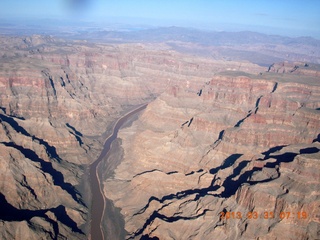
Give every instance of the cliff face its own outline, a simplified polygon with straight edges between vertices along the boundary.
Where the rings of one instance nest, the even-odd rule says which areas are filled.
[[[211,78],[214,73],[228,68],[259,73],[263,68],[250,63],[220,62],[181,54],[168,50],[161,44],[155,46],[138,44],[128,45],[102,45],[83,42],[69,42],[48,37],[34,36],[25,38],[1,37],[0,42],[0,158],[1,172],[0,201],[2,208],[0,216],[1,239],[18,239],[63,238],[84,239],[88,237],[89,223],[90,195],[86,172],[87,166],[95,160],[101,151],[104,139],[109,131],[113,122],[132,106],[152,100],[172,85],[178,85],[182,89],[186,87],[195,88]]]
[[[269,66],[268,71],[269,72],[283,73],[287,73],[291,74],[308,76],[319,77],[320,72],[319,65],[315,64],[311,64],[299,62],[282,62],[280,63],[275,63]]]
[[[320,231],[319,193],[320,185],[319,165],[320,151],[320,85],[318,79],[313,77],[319,73],[304,71],[303,74],[293,71],[284,74],[265,73],[254,75],[237,72],[226,72],[216,76],[200,85],[172,86],[149,105],[140,118],[131,126],[122,130],[119,134],[124,152],[124,159],[115,172],[115,177],[105,182],[105,193],[120,208],[125,220],[129,240],[145,236],[163,239],[290,239],[316,239]]]
[[[202,239],[253,238],[268,239],[276,237],[290,238],[289,233],[300,239],[314,239],[319,233],[319,128],[320,90],[318,78],[319,74],[318,66],[295,63],[274,64],[268,70],[250,63],[213,60],[174,52],[163,44],[134,44],[106,45],[83,42],[69,42],[48,37],[34,36],[25,38],[0,37],[0,181],[0,222],[2,239],[50,239],[60,238],[87,239],[90,226],[90,192],[86,173],[88,165],[96,159],[102,148],[103,142],[115,120],[134,105],[152,101],[139,119],[130,126],[120,131],[124,159],[117,169],[113,178],[105,181],[105,194],[121,209],[125,219],[128,238],[139,238],[145,235],[162,239]],[[230,213],[228,218],[221,218],[221,213]],[[252,212],[257,212],[260,216],[256,220]],[[288,219],[281,212],[292,214]]]

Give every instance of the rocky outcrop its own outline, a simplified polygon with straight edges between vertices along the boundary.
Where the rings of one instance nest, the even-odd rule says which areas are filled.
[[[296,75],[302,75],[315,77],[319,77],[320,72],[319,65],[306,63],[298,62],[282,62],[280,63],[275,63],[269,66],[268,71],[269,72],[284,73],[288,73]]]
[[[85,239],[89,238],[91,197],[87,177],[87,168],[98,156],[115,120],[134,105],[151,102],[138,121],[119,132],[124,159],[112,178],[105,181],[105,195],[111,198],[124,216],[128,238],[150,237],[184,239],[227,239],[230,235],[237,239],[286,237],[285,233],[292,233],[300,239],[315,239],[319,231],[319,129],[320,92],[318,78],[319,74],[318,65],[292,63],[275,64],[268,70],[247,62],[220,61],[174,52],[166,44],[130,44],[112,45],[94,44],[83,41],[72,42],[43,36],[20,37],[0,37],[0,167],[1,239],[58,239],[62,238]],[[253,212],[257,212],[263,218],[255,219]],[[291,212],[291,218],[284,217],[282,213]],[[118,160],[122,154],[112,153]]]
[[[90,225],[90,207],[91,199],[86,167],[98,157],[103,146],[103,142],[112,128],[112,123],[120,116],[134,106],[154,99],[172,85],[193,89],[210,79],[215,72],[228,68],[238,70],[244,70],[259,73],[263,68],[250,63],[222,62],[186,55],[163,49],[160,44],[155,46],[138,44],[106,45],[89,43],[85,41],[68,41],[42,36],[20,37],[0,37],[0,152],[1,204],[5,210],[0,213],[1,239],[35,239],[48,238],[56,239],[65,238],[84,239],[88,238]]]
[[[319,234],[320,227],[319,210],[319,188],[320,114],[319,110],[320,98],[319,94],[320,86],[318,81],[310,76],[303,78],[294,71],[287,74],[262,73],[258,76],[236,72],[226,72],[216,76],[196,88],[177,85],[169,88],[148,106],[140,118],[131,126],[120,131],[120,136],[124,153],[124,160],[116,169],[114,178],[106,180],[105,193],[123,213],[128,239],[152,238],[157,239],[290,239],[315,239]]]

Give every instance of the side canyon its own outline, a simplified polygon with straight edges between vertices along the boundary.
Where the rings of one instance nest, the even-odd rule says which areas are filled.
[[[177,51],[166,43],[132,43],[112,44],[65,40],[47,36],[34,35],[26,37],[0,36],[0,195],[1,211],[0,215],[1,239],[90,239],[92,199],[89,167],[100,155],[106,139],[112,132],[116,121],[138,106],[148,103],[146,109],[126,122],[120,130],[108,153],[98,166],[98,173],[105,198],[109,201],[116,220],[108,219],[108,208],[103,216],[102,229],[107,239],[111,239],[109,221],[121,222],[117,235],[129,239],[277,239],[316,239],[320,234],[320,66],[316,62],[303,62],[303,58],[295,62],[277,62],[264,66],[244,61],[226,60]],[[220,217],[231,212],[243,215],[237,219]],[[254,212],[260,214],[258,219],[249,218],[247,214]],[[272,213],[276,216],[263,218],[265,212]],[[287,211],[291,214],[289,218],[279,216]]]

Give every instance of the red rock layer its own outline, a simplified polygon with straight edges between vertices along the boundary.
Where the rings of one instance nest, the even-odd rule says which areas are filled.
[[[315,239],[320,228],[319,215],[319,174],[320,166],[317,161],[320,157],[319,132],[320,127],[319,96],[320,84],[314,79],[301,84],[301,79],[287,74],[279,75],[267,73],[257,76],[240,73],[225,73],[212,79],[197,88],[185,86],[173,86],[149,105],[137,122],[130,127],[121,130],[120,135],[125,155],[123,161],[116,170],[114,178],[106,181],[105,193],[120,208],[125,220],[129,239],[138,239],[142,236],[155,237],[162,239],[231,239],[276,239]],[[231,214],[228,219],[219,217],[227,212]],[[257,219],[251,215],[258,214]]]
[[[226,63],[170,52],[161,45],[100,45],[79,41],[69,42],[48,37],[33,36],[24,38],[0,37],[0,155],[1,172],[0,201],[3,209],[8,209],[0,215],[1,239],[31,239],[66,238],[83,239],[88,238],[90,197],[85,174],[86,167],[98,157],[103,145],[103,141],[115,120],[132,106],[147,102],[153,99],[171,85],[189,86],[194,87],[209,79],[212,74],[227,67],[238,69],[239,63],[233,62]],[[240,69],[250,69],[254,72],[260,72],[262,68],[254,64],[244,63]]]

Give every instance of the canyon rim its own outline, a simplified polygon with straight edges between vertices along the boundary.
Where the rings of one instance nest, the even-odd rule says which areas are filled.
[[[318,239],[320,231],[320,41],[312,38],[291,38],[247,32],[229,33],[208,33],[182,28],[170,27],[129,32],[103,31],[90,33],[85,40],[86,32],[67,37],[31,34],[24,36],[14,34],[0,35],[0,163],[1,239],[92,239],[93,200],[96,196],[90,181],[95,171],[104,203],[97,211],[103,211],[100,229],[105,239]],[[125,118],[119,127],[115,124],[129,113],[142,106],[146,108]],[[116,129],[116,134],[107,151],[105,141]],[[90,167],[100,157],[100,161],[91,173]],[[100,155],[105,149],[105,156]]]

